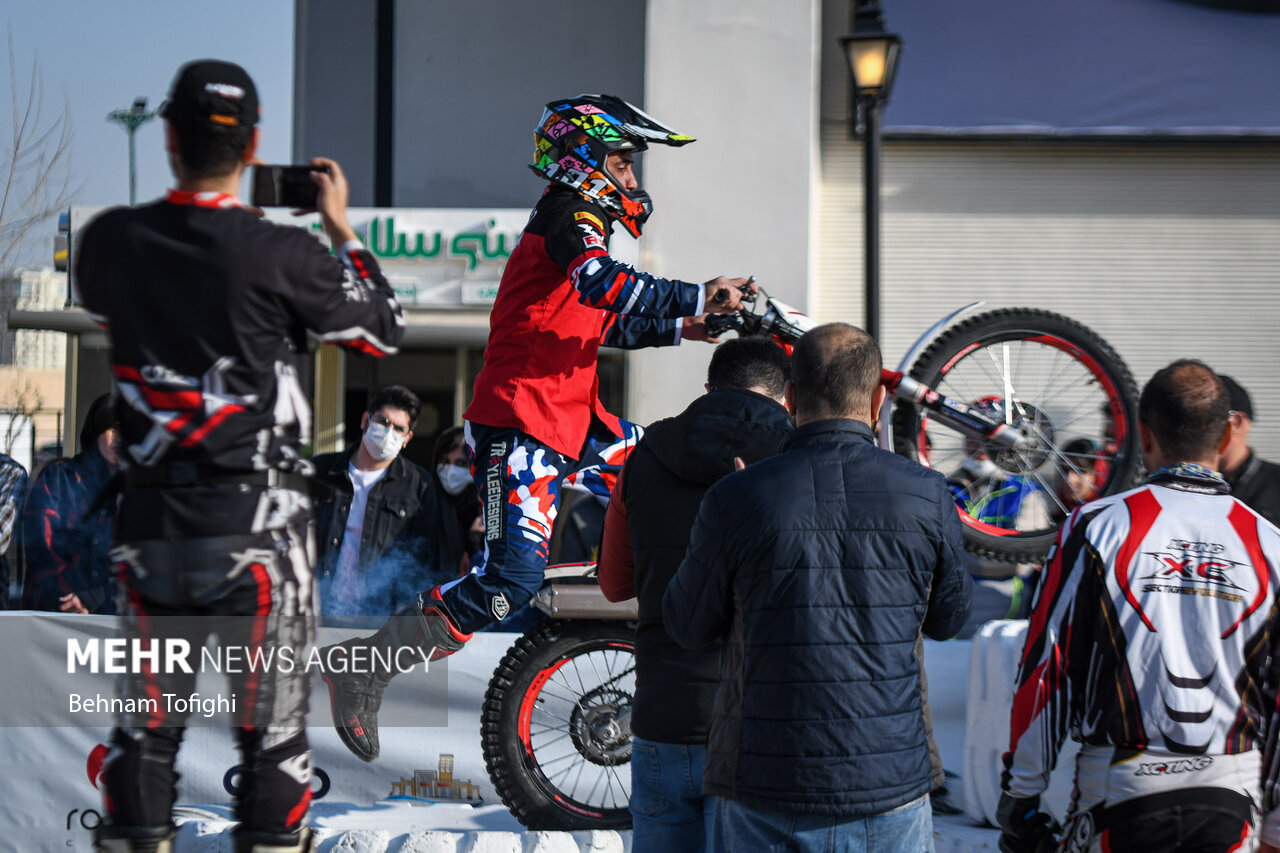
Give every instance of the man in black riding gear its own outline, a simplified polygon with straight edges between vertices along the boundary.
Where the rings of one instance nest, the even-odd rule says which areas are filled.
[[[110,331],[112,368],[121,401],[122,463],[127,467],[112,558],[125,590],[122,620],[127,638],[144,645],[178,635],[199,649],[212,632],[223,646],[305,661],[314,638],[314,558],[307,462],[300,452],[310,441],[310,411],[296,363],[307,352],[307,333],[373,356],[393,353],[403,333],[403,315],[392,290],[346,220],[347,182],[336,162],[316,158],[317,209],[335,255],[303,228],[274,225],[245,209],[235,195],[243,172],[257,149],[259,109],[255,85],[242,67],[207,59],[180,68],[164,107],[166,146],[178,186],[159,202],[108,211],[87,226],[76,245],[76,278],[85,306]],[[300,666],[255,667],[230,677],[236,702],[233,719],[244,766],[236,806],[235,850],[282,853],[312,849],[306,822],[311,793],[311,762],[304,728],[309,678]],[[152,697],[192,693],[195,675],[144,666],[121,680],[120,695],[140,710],[122,715],[103,772],[107,819],[94,835],[98,849],[110,853],[170,850],[176,776],[174,766],[186,719]]]

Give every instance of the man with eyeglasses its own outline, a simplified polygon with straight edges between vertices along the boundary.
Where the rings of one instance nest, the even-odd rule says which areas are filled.
[[[1253,451],[1249,443],[1254,414],[1251,398],[1247,391],[1230,376],[1219,374],[1228,391],[1231,409],[1232,437],[1223,453],[1220,468],[1235,497],[1274,524],[1280,524],[1280,465],[1260,458]]]
[[[421,407],[420,399],[405,386],[393,385],[377,390],[361,420],[362,440],[351,450],[318,455],[314,459],[317,480],[332,490],[328,498],[318,502],[315,509],[318,544],[317,576],[319,580],[321,616],[323,625],[347,627],[377,626],[424,588],[457,576],[464,547],[453,509],[443,498],[434,478],[422,467],[404,457],[401,451],[410,442]]]

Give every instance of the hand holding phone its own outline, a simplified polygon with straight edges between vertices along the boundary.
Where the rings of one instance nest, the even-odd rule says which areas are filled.
[[[317,208],[319,186],[312,178],[312,173],[317,171],[329,174],[329,166],[304,165],[296,166],[274,165],[254,165],[253,170],[251,204],[260,207],[287,207],[304,210],[313,210]]]

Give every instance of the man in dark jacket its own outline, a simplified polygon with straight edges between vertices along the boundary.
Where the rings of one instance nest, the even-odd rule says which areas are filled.
[[[636,634],[636,689],[632,711],[631,799],[634,853],[705,850],[707,805],[701,789],[707,737],[720,668],[719,646],[685,651],[670,638],[662,623],[662,596],[688,548],[690,532],[702,498],[712,484],[735,469],[735,457],[748,465],[776,453],[793,427],[782,401],[791,366],[785,352],[768,338],[745,338],[728,341],[716,349],[707,373],[707,392],[679,415],[650,426],[621,473],[607,513],[599,563],[599,579],[603,592],[612,602],[638,597],[639,619]]]
[[[1231,489],[1231,494],[1273,524],[1280,524],[1280,466],[1257,456],[1249,445],[1249,438],[1254,416],[1251,398],[1245,389],[1229,376],[1219,374],[1227,389],[1230,400],[1232,433],[1230,440],[1222,456],[1220,468]]]
[[[464,547],[452,505],[447,504],[435,479],[424,468],[404,458],[400,451],[411,440],[421,405],[419,398],[405,386],[386,386],[375,394],[361,420],[362,441],[348,451],[315,456],[316,478],[332,491],[315,507],[318,542],[317,574],[319,579],[322,623],[330,626],[375,627],[424,588],[457,577]]]
[[[798,423],[781,453],[725,478],[710,488],[700,508],[687,555],[665,594],[663,616],[669,634],[687,649],[723,639],[724,658],[708,740],[703,792],[717,797],[710,846],[714,850],[828,849],[833,839],[858,835],[869,851],[918,851],[932,846],[928,792],[943,780],[933,765],[923,689],[921,635],[940,640],[956,634],[969,614],[971,590],[954,503],[943,476],[874,446],[872,424],[884,398],[879,347],[865,332],[845,324],[829,324],[808,332],[794,349],[788,397]]]
[[[80,433],[80,450],[73,458],[53,460],[43,467],[33,482],[21,514],[22,545],[27,568],[21,605],[25,609],[114,615],[116,583],[109,556],[116,513],[114,500],[98,500],[118,464],[117,422],[114,397],[106,393],[91,403]]]

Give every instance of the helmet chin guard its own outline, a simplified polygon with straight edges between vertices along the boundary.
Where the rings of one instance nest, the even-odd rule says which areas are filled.
[[[614,220],[620,222],[629,233],[638,237],[644,223],[652,212],[652,203],[647,193],[640,189],[628,191],[619,185],[606,166],[606,158],[611,152],[644,151],[650,142],[680,147],[694,140],[659,123],[632,105],[615,96],[582,94],[572,98],[553,101],[548,104],[535,131],[535,151],[531,169],[546,180],[567,186],[598,205]]]

